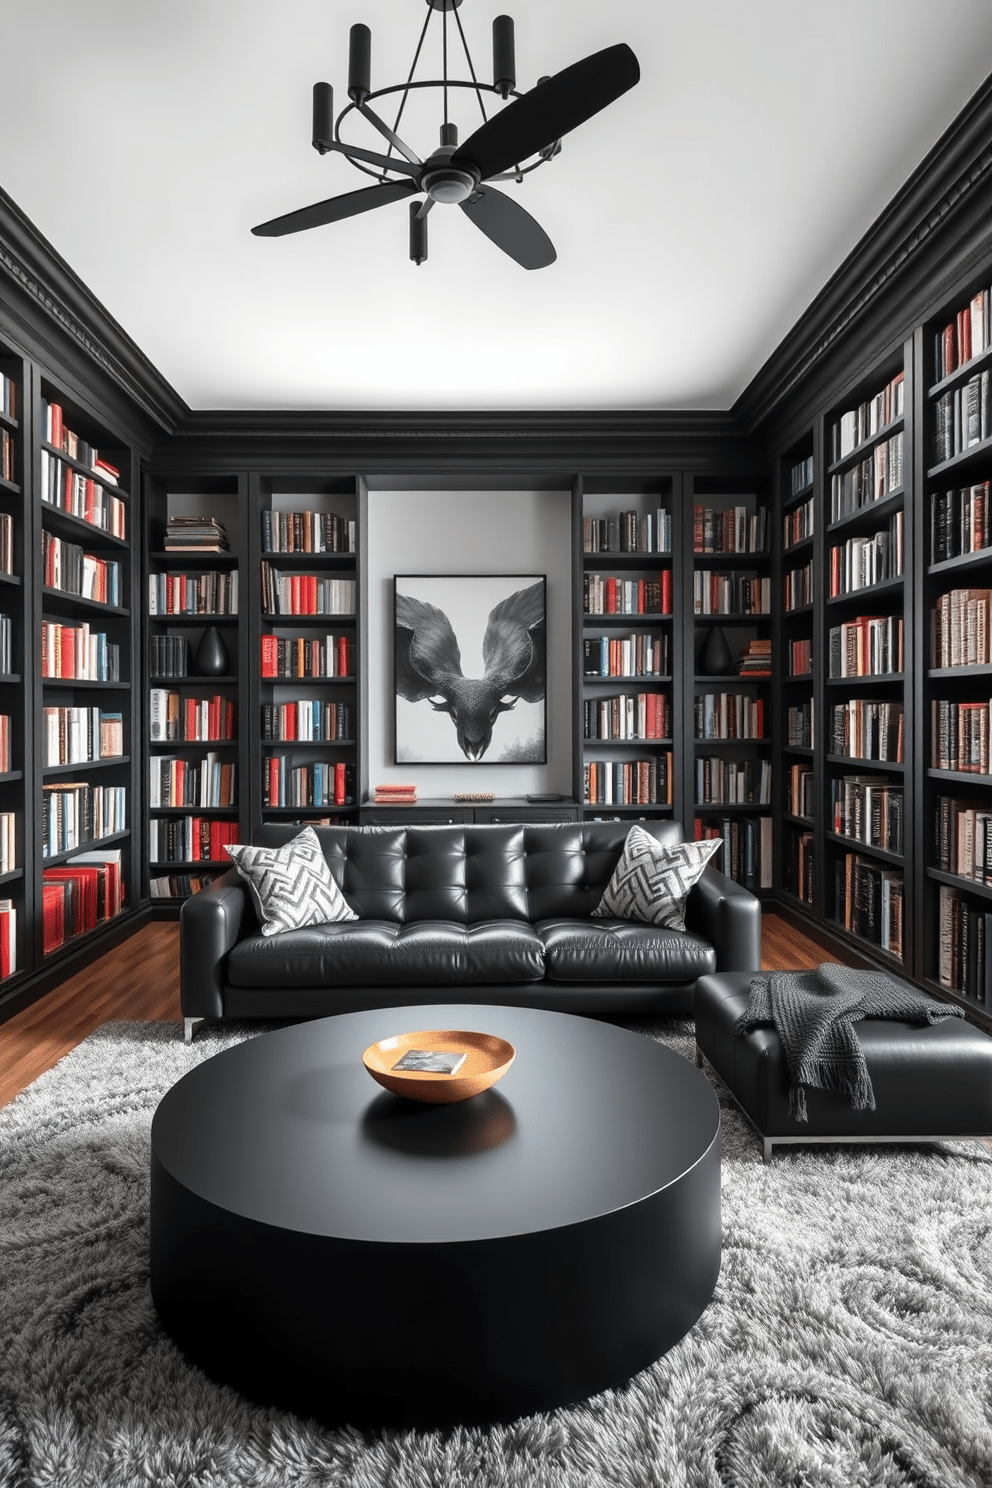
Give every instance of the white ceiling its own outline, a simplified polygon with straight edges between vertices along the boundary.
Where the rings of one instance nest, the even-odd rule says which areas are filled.
[[[430,218],[430,260],[418,269],[408,259],[406,204],[282,239],[255,239],[250,226],[294,208],[371,183],[340,156],[319,157],[309,146],[311,83],[332,82],[338,109],[346,102],[348,26],[359,20],[371,26],[373,88],[404,80],[423,19],[425,0],[0,0],[0,183],[193,408],[467,409],[727,408],[992,67],[989,0],[527,0],[465,0],[459,12],[480,77],[490,77],[492,16],[508,9],[515,19],[519,88],[617,40],[629,42],[641,63],[640,85],[565,139],[561,156],[508,190],[541,222],[559,251],[554,266],[527,273],[495,248],[457,209],[437,207]],[[402,131],[422,156],[436,146],[439,115],[407,114]],[[480,120],[472,94],[459,100],[462,139]],[[417,76],[439,76],[441,62],[424,59]]]

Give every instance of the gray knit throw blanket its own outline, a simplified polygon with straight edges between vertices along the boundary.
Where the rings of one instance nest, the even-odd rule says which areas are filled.
[[[854,1026],[861,1019],[897,1019],[922,1024],[964,1014],[961,1009],[936,1000],[882,973],[823,963],[813,971],[777,972],[752,979],[748,1009],[736,1021],[734,1034],[741,1035],[762,1024],[772,1023],[780,1037],[790,1076],[790,1114],[796,1121],[808,1121],[804,1086],[850,1094],[852,1109],[876,1109],[870,1077]]]

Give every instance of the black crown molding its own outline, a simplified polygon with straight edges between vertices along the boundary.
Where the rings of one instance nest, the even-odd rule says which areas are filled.
[[[478,471],[480,466],[504,472],[639,472],[674,469],[689,462],[716,470],[758,463],[760,453],[742,437],[737,419],[724,412],[695,411],[673,412],[639,410],[608,412],[557,411],[423,412],[269,412],[223,411],[191,413],[172,437],[156,446],[151,458],[155,473],[232,468],[232,464],[290,472],[317,466],[389,474],[417,469],[453,475]]]
[[[925,312],[928,291],[931,304],[965,259],[959,250],[964,238],[973,240],[976,226],[982,224],[983,250],[987,255],[992,217],[992,73],[892,199],[735,402],[731,411],[748,433],[754,433],[776,416],[807,379],[830,362],[849,357],[851,346],[873,343],[876,348],[907,328]]]
[[[0,187],[0,287],[12,310],[19,299],[23,307],[18,319],[57,359],[61,351],[57,343],[67,341],[97,370],[113,383],[139,411],[165,432],[175,429],[189,413],[188,406],[116,321],[9,196]],[[55,344],[45,335],[45,328],[56,333]]]

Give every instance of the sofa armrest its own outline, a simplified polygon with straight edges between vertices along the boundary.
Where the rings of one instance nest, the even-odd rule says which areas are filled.
[[[235,868],[231,868],[203,890],[184,901],[180,915],[180,977],[181,1007],[184,1018],[219,1018],[223,1016],[223,970],[226,957],[239,938],[246,906],[246,895],[243,881]]]
[[[686,900],[686,928],[702,936],[710,942],[716,952],[718,972],[761,970],[761,905],[757,897],[709,864]]]

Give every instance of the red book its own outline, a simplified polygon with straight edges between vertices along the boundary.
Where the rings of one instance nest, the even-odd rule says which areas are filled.
[[[661,613],[666,614],[672,614],[671,569],[663,569],[660,573],[661,603]]]
[[[944,376],[948,375],[954,371],[956,366],[955,353],[955,327],[953,323],[945,328],[943,335],[943,346]]]
[[[0,978],[5,978],[9,976],[11,971],[11,946],[10,942],[11,920],[9,911],[5,911],[0,914]]]
[[[317,577],[315,573],[303,576],[305,583],[306,607],[305,613],[312,615],[317,613]]]
[[[970,306],[958,312],[957,319],[957,335],[959,359],[959,365],[971,360],[971,321]]]
[[[342,676],[350,675],[349,645],[346,637],[340,636],[337,642],[337,662],[338,674]]]
[[[64,923],[64,902],[65,892],[63,884],[43,882],[42,890],[43,906],[43,950],[46,955],[61,946],[65,940]]]
[[[611,576],[606,579],[605,584],[605,597],[604,601],[606,613],[616,613],[617,609],[617,582],[616,578]]]
[[[344,763],[339,761],[334,765],[334,801],[336,805],[344,805],[346,796],[346,768]]]
[[[296,614],[300,614],[300,576],[295,574],[290,577],[290,591],[291,613]]]

